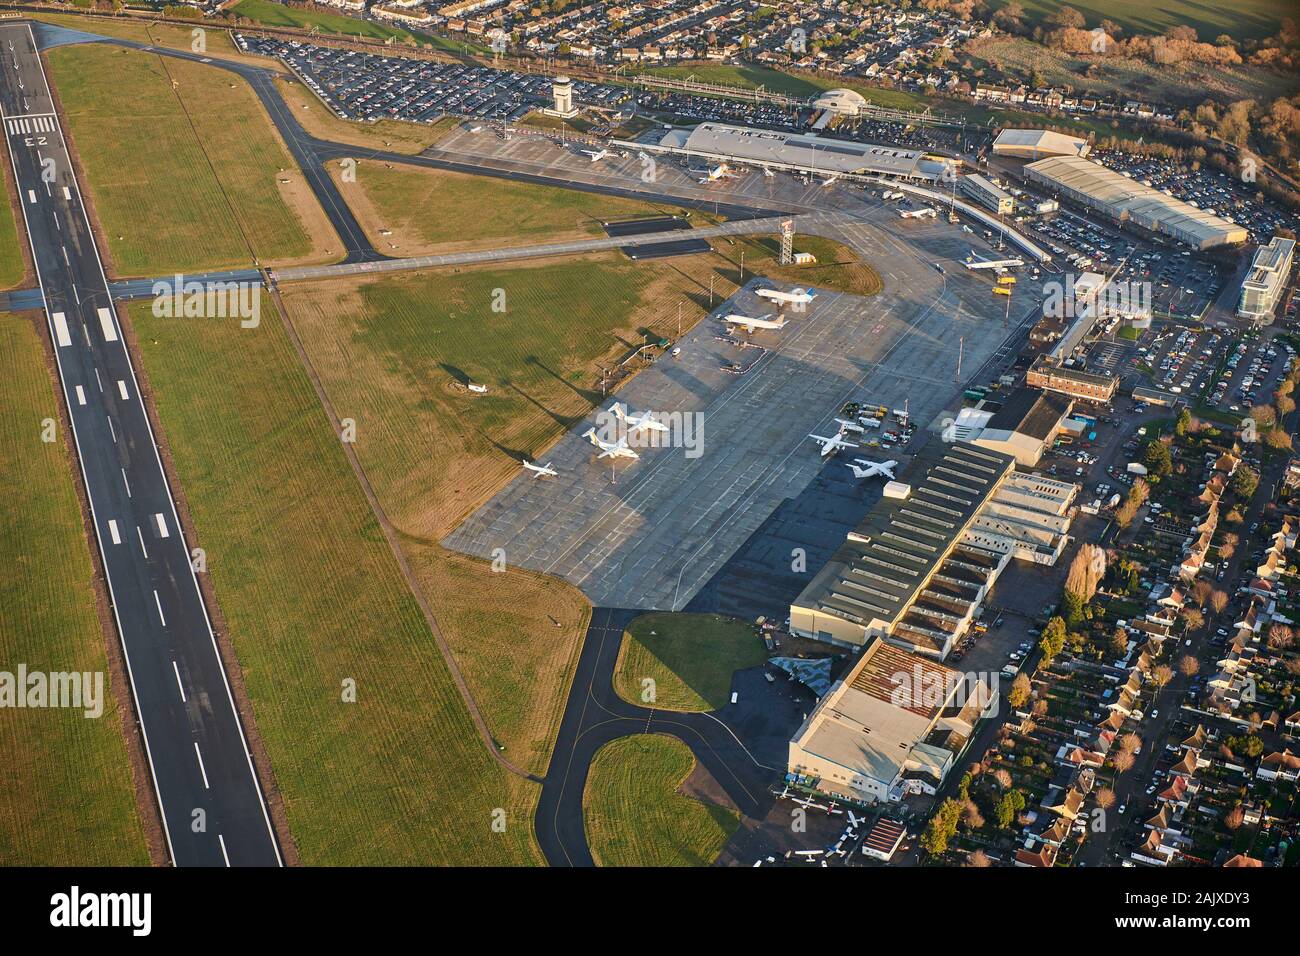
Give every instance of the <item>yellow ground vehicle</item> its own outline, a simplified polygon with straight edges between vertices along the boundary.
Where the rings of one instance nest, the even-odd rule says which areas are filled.
[[[1010,297],[1011,293],[1010,287],[1002,286],[997,286],[992,289],[994,294],[998,294]]]

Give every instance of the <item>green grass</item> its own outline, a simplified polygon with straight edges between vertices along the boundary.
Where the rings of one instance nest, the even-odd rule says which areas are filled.
[[[343,454],[343,450],[270,303],[263,300],[261,325],[243,330],[237,322],[158,319],[141,303],[131,311],[161,422],[208,564],[216,599],[245,675],[253,709],[303,862],[310,865],[524,864],[538,862],[530,824],[537,788],[503,770],[487,753]],[[341,701],[346,680],[356,681],[357,703]],[[494,832],[491,826],[496,808],[505,810],[506,831]]]
[[[667,710],[694,711],[720,710],[728,705],[733,672],[760,665],[766,660],[765,648],[750,624],[711,614],[653,613],[640,616],[632,621],[624,637],[614,679],[615,690],[628,701]],[[654,700],[646,700],[646,678],[654,680]]]
[[[52,444],[41,442],[42,420],[59,417],[56,392],[36,328],[29,320],[0,314],[0,352],[6,356],[5,374],[0,379],[0,475],[6,490],[5,508],[0,509],[0,669],[13,674],[22,663],[31,671],[86,671],[102,673],[106,699],[103,716],[88,720],[79,709],[0,710],[0,865],[83,866],[148,865],[149,859],[135,801],[125,744],[117,687],[110,687],[103,629],[97,614],[92,565],[65,434]]]
[[[23,247],[19,232],[20,214],[15,209],[12,202],[6,201],[6,213],[0,213],[0,289],[11,289],[24,280],[25,268],[23,257]],[[0,177],[0,193],[7,198],[12,180],[11,166],[7,158],[0,158],[0,166],[3,166],[3,173]]]
[[[343,15],[315,10],[297,9],[269,0],[241,0],[230,9],[239,16],[264,26],[308,29],[315,26],[320,32],[382,40],[392,37],[401,40],[415,39],[422,40],[428,39],[399,27],[392,27]]]
[[[618,739],[603,746],[593,759],[584,794],[584,823],[593,858],[600,866],[657,867],[706,866],[712,864],[740,823],[737,812],[678,794],[677,789],[691,773],[696,761],[687,746],[674,738],[657,735],[641,735]]]
[[[375,245],[391,254],[414,255],[485,246],[518,245],[605,236],[601,221],[686,213],[673,204],[655,204],[595,193],[439,170],[387,166],[381,162],[359,162],[354,183],[342,181],[338,163],[330,163],[330,171]],[[710,218],[696,211],[692,218],[701,222]]]
[[[325,221],[254,93],[242,80],[213,68],[105,45],[60,47],[49,54],[53,81],[65,108],[72,140],[81,161],[114,271],[120,275],[154,275],[252,265],[248,244],[263,261],[288,262],[321,258],[311,232],[341,253]],[[278,182],[289,178],[296,193]]]
[[[1273,0],[1235,0],[1231,3],[1211,4],[1193,0],[1155,0],[1151,3],[1135,4],[1127,0],[1080,0],[1068,4],[1083,14],[1090,29],[1103,18],[1109,18],[1124,28],[1127,34],[1163,34],[1173,26],[1190,25],[1196,29],[1202,41],[1210,42],[1220,34],[1226,33],[1238,39],[1263,37],[1276,33],[1283,17],[1295,14]],[[1039,25],[1062,5],[1054,0],[1020,0],[1027,25]],[[1008,0],[992,0],[990,5],[994,10],[1004,6]]]

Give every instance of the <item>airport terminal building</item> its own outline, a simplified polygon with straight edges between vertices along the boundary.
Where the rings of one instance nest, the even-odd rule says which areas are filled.
[[[846,647],[861,647],[878,638],[904,650],[942,661],[971,624],[990,589],[1011,557],[1053,565],[1066,546],[1076,485],[1015,472],[1015,457],[959,440],[922,453],[911,467],[925,471],[915,486],[891,481],[881,499],[790,606],[790,630],[797,635]]]
[[[634,146],[699,158],[711,163],[731,162],[818,175],[863,175],[886,176],[909,181],[936,182],[942,174],[944,165],[918,150],[825,138],[813,135],[744,127],[706,121],[692,128],[678,128],[668,131],[654,147],[640,142]]]
[[[1249,236],[1245,228],[1132,179],[1080,156],[1056,156],[1030,163],[1023,168],[1024,177],[1036,185],[1077,204],[1105,215],[1118,223],[1136,226],[1149,232],[1166,236],[1200,251],[1220,246],[1244,243]]]
[[[1237,313],[1239,317],[1247,318],[1257,323],[1266,323],[1270,320],[1280,298],[1287,287],[1292,266],[1296,241],[1292,239],[1275,235],[1267,245],[1260,246],[1256,251],[1251,265],[1241,287]]]

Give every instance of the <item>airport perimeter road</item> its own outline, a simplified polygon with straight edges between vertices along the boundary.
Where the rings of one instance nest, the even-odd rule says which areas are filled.
[[[170,854],[175,865],[280,865],[281,858],[195,575],[89,224],[30,26],[24,22],[0,23],[0,111],[20,203],[45,302],[48,325],[138,717],[165,826]]]

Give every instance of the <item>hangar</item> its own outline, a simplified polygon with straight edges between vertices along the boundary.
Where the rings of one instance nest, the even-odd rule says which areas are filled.
[[[1030,160],[1036,160],[1054,156],[1086,156],[1090,149],[1088,142],[1081,138],[1047,130],[1023,129],[1008,128],[1003,130],[994,141],[992,149],[994,154]]]
[[[988,449],[1013,456],[1021,466],[1036,467],[1042,455],[1062,429],[1062,424],[1073,408],[1073,400],[1067,396],[1033,388],[1021,388],[1007,395],[1000,406],[962,409],[954,425],[957,437]]]
[[[1080,156],[1046,158],[1026,165],[1023,171],[1027,179],[1082,206],[1095,210],[1122,224],[1129,224],[1151,232],[1167,236],[1198,250],[1245,242],[1248,236],[1245,228]]]

